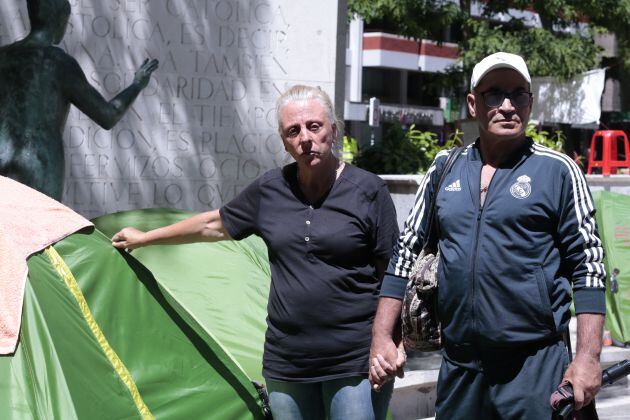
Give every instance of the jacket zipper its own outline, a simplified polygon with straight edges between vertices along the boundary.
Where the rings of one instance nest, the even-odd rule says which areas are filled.
[[[478,252],[479,236],[481,225],[481,220],[484,209],[488,206],[489,202],[491,187],[497,174],[496,169],[488,185],[488,189],[486,193],[486,197],[484,202],[484,206],[481,206],[481,196],[479,199],[477,217],[477,221],[474,246],[473,258],[471,266],[472,280],[472,288],[471,317],[473,325],[473,337],[477,336],[478,329],[476,326],[475,305],[476,279],[477,279],[476,272],[476,261]]]

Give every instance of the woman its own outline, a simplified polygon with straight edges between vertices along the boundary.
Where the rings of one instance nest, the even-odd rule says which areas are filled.
[[[321,89],[295,85],[280,97],[277,104],[279,131],[285,147],[296,163],[271,170],[252,183],[238,196],[220,209],[200,214],[175,224],[144,233],[133,228],[126,228],[112,237],[114,247],[131,249],[152,244],[174,244],[200,241],[239,240],[253,234],[261,236],[267,245],[272,273],[263,366],[274,419],[384,419],[393,386],[391,382],[378,393],[371,390],[367,377],[372,325],[382,276],[398,234],[394,207],[384,182],[377,176],[342,162],[332,152],[338,136],[338,126],[330,99]]]

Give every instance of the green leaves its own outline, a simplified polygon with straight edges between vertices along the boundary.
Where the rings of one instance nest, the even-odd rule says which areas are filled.
[[[355,13],[363,17],[367,24],[378,22],[387,26],[396,26],[396,34],[418,39],[428,38],[440,41],[443,28],[456,22],[461,13],[458,5],[454,2],[445,0],[348,0],[348,10],[350,20]]]
[[[414,174],[426,171],[440,150],[451,148],[462,144],[462,132],[458,130],[442,145],[439,144],[438,135],[432,132],[418,130],[412,124],[407,131],[397,122],[389,128],[381,141],[372,146],[368,146],[360,149],[354,160],[354,164],[362,168],[377,174]]]
[[[542,130],[538,130],[535,124],[530,121],[526,128],[526,136],[531,138],[536,143],[544,146],[556,151],[561,152],[563,151],[564,144],[566,140],[566,137],[562,131],[558,130],[551,136],[548,131]]]
[[[529,70],[532,76],[554,76],[562,80],[567,80],[575,75],[596,68],[599,62],[598,52],[602,49],[594,43],[592,30],[586,30],[582,33],[560,33],[556,34],[542,28],[530,28],[526,30],[510,25],[503,25],[492,27],[485,21],[471,21],[470,25],[472,36],[461,55],[464,74],[470,74],[474,65],[487,55],[499,51],[511,52],[523,56],[527,62]]]
[[[348,0],[349,15],[356,13],[364,17],[366,23],[386,31],[418,39],[425,38],[442,41],[448,28],[461,28],[460,48],[463,67],[458,70],[461,82],[469,75],[473,65],[486,55],[499,51],[513,52],[522,55],[527,61],[532,76],[554,76],[564,80],[597,67],[600,62],[600,48],[594,44],[594,35],[598,32],[613,32],[617,35],[620,59],[630,68],[630,0],[510,0],[477,2],[483,4],[482,19],[471,14],[472,2],[468,0],[453,1],[443,0]],[[537,12],[542,28],[527,27],[516,10]]]

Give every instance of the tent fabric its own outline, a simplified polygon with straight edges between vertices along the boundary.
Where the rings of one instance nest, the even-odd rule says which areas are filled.
[[[81,229],[92,225],[89,221],[55,200],[27,186],[9,178],[0,176],[0,196],[2,200],[0,207],[0,309],[0,355],[14,353],[17,344],[20,327],[25,285],[27,276],[27,259],[30,255],[43,249],[47,246]]]
[[[266,247],[262,239],[255,235],[240,241],[225,241],[214,243],[201,243],[171,246],[153,246],[134,250],[131,255],[150,270],[160,285],[180,306],[182,315],[193,320],[212,336],[243,370],[252,381],[264,382],[262,375],[262,353],[266,328],[267,304],[271,276]],[[178,210],[164,209],[146,209],[112,214],[93,219],[94,224],[109,238],[125,226],[132,226],[144,231],[176,222],[195,214]]]
[[[51,246],[44,251],[60,278],[65,284],[73,296],[80,309],[82,315],[93,335],[96,340],[120,379],[129,391],[136,407],[139,413],[143,419],[153,419],[153,416],[143,400],[131,375],[126,367],[119,357],[110,345],[91,312],[83,294],[72,272],[58,252]]]
[[[604,248],[606,254],[605,263],[608,279],[606,286],[606,318],[605,325],[606,329],[611,331],[612,337],[619,341],[626,343],[630,342],[630,196],[603,191],[593,192],[593,196],[597,210],[596,216],[600,235],[602,239]],[[620,271],[617,276],[618,292],[613,294],[610,285],[611,274],[616,267]]]
[[[181,302],[156,280],[152,273],[134,257],[112,247],[108,236],[97,230],[92,232],[82,231],[65,238],[45,251],[34,255],[28,261],[29,275],[26,287],[19,346],[13,355],[0,358],[0,418],[5,419],[118,419],[147,418],[172,419],[233,419],[264,418],[260,398],[250,379],[230,352],[230,346],[216,339],[229,333],[214,333],[208,326],[220,326],[225,330],[241,328],[240,323],[222,325],[217,321],[208,321],[185,301]],[[250,269],[262,278],[258,251],[237,249],[227,243],[228,248],[215,262],[214,275],[218,282],[238,287],[238,275],[250,275]],[[188,262],[177,262],[167,251],[164,263],[187,268],[171,271],[177,278],[172,282],[186,284],[188,273],[196,271]],[[245,313],[252,311],[245,294],[239,294],[241,304],[230,303]],[[223,265],[244,267],[242,272],[235,268],[227,274],[234,280],[228,281],[220,275]],[[263,335],[244,328],[242,334]],[[209,289],[220,290],[222,286],[216,284]],[[216,258],[211,251],[206,259]],[[216,292],[221,300],[227,295]]]

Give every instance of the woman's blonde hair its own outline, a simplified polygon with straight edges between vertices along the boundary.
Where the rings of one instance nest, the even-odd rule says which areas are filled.
[[[335,114],[333,104],[328,94],[319,87],[315,87],[303,85],[294,85],[282,94],[278,99],[276,103],[276,110],[278,122],[278,129],[281,135],[281,127],[280,114],[282,109],[289,103],[311,100],[317,100],[325,109],[331,125],[336,125],[338,134],[341,132],[343,123]]]

